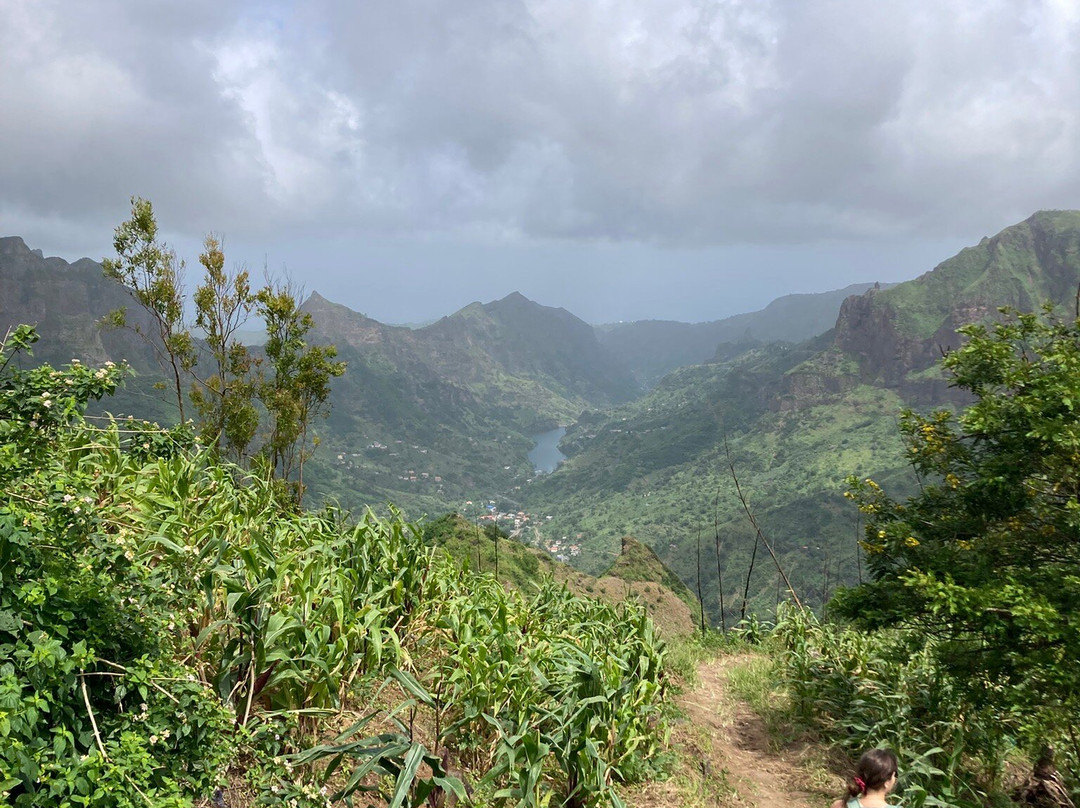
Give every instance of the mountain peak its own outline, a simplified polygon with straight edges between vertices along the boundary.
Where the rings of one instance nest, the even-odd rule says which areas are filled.
[[[18,236],[9,236],[7,237],[0,237],[0,254],[9,257],[24,257],[32,255],[36,252],[40,258],[40,251],[33,251],[29,249],[22,237]]]
[[[313,312],[323,311],[341,305],[327,299],[314,290],[303,303],[301,307],[304,311]]]

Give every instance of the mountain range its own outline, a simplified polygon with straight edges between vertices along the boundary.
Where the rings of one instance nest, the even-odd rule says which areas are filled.
[[[870,283],[828,293],[782,297],[760,312],[699,324],[650,321],[592,327],[565,310],[541,306],[516,293],[496,302],[475,303],[420,329],[385,325],[313,293],[304,305],[317,324],[311,338],[336,344],[348,370],[334,385],[331,416],[320,430],[321,447],[304,475],[314,494],[355,508],[392,502],[412,516],[450,512],[502,513],[515,521],[516,536],[550,547],[553,540],[578,549],[573,561],[592,573],[610,566],[627,534],[636,535],[688,582],[697,582],[696,544],[720,548],[720,565],[713,559],[700,571],[707,606],[718,620],[721,591],[728,619],[741,610],[744,590],[758,611],[769,608],[777,593],[777,571],[762,561],[745,511],[753,515],[803,599],[821,604],[836,584],[858,579],[858,515],[842,498],[844,476],[870,476],[903,489],[911,484],[895,424],[899,409],[953,403],[956,397],[935,363],[956,342],[957,325],[993,316],[1002,304],[1030,311],[1047,299],[1074,310],[1080,278],[1080,212],[1042,212],[959,253],[917,279],[887,288]],[[126,398],[107,406],[143,415],[157,370],[151,349],[127,333],[102,331],[95,323],[114,307],[130,303],[126,291],[104,278],[96,261],[48,258],[12,237],[0,239],[0,330],[19,322],[36,323],[42,335],[35,357],[55,362],[129,359],[140,375]],[[526,458],[535,434],[557,426],[568,427],[562,448],[570,457],[554,474],[537,476]],[[158,404],[153,417],[168,417],[168,406]]]
[[[957,326],[996,317],[1002,305],[1030,312],[1048,301],[1075,316],[1080,278],[1080,211],[1040,212],[960,253],[918,278],[888,289],[873,288],[843,301],[834,328],[798,345],[778,343],[755,347],[741,355],[673,371],[643,397],[618,409],[588,412],[568,431],[562,445],[571,458],[554,474],[530,487],[528,504],[534,509],[558,508],[549,529],[572,534],[589,547],[584,565],[601,567],[627,532],[648,544],[687,581],[696,581],[696,542],[702,534],[710,550],[718,535],[722,553],[719,577],[715,562],[705,564],[701,572],[707,607],[718,615],[721,576],[729,617],[748,590],[759,611],[770,609],[778,595],[778,575],[747,516],[749,509],[804,602],[820,606],[838,583],[853,583],[861,576],[859,514],[843,498],[846,476],[872,477],[898,497],[916,486],[896,426],[901,409],[956,405],[961,399],[937,366],[942,354],[958,344]],[[756,546],[757,562],[747,581]]]

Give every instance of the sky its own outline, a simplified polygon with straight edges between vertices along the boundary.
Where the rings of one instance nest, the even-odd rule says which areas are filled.
[[[385,322],[423,322],[516,291],[595,323],[653,318],[701,321],[757,309],[782,294],[827,291],[857,282],[906,280],[1039,209],[1080,207],[1080,4],[1069,0],[438,0],[249,0],[0,0],[0,231],[66,260],[112,255],[112,230],[129,215],[131,196],[151,199],[166,241],[193,267],[206,233],[223,236],[228,263],[290,276],[299,285]]]

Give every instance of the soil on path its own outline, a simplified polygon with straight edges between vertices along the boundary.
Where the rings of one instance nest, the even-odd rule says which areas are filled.
[[[735,655],[707,661],[698,668],[698,682],[677,699],[685,716],[673,728],[670,745],[679,755],[680,765],[668,780],[649,784],[626,795],[626,805],[639,808],[684,808],[721,806],[725,808],[822,808],[831,802],[831,790],[818,750],[805,742],[796,741],[779,745],[760,716],[731,694],[728,684],[728,672],[733,668],[747,663],[751,657]]]

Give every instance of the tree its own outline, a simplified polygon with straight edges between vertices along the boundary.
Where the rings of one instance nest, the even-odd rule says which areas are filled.
[[[916,625],[973,703],[992,706],[1010,730],[1048,730],[1069,747],[1074,764],[1080,755],[1080,457],[1080,321],[1066,322],[1054,316],[1048,306],[1041,315],[1003,311],[1004,321],[992,326],[973,325],[961,329],[968,342],[942,360],[956,386],[973,394],[974,402],[956,414],[943,410],[924,416],[907,411],[901,421],[913,464],[920,476],[920,493],[901,503],[890,498],[871,480],[853,481],[850,493],[867,516],[865,548],[873,581],[837,595],[837,611],[868,626]]]
[[[184,320],[183,265],[166,245],[157,241],[158,227],[150,201],[134,196],[131,201],[131,218],[116,228],[113,243],[118,257],[102,261],[105,275],[121,283],[150,316],[152,325],[150,334],[137,322],[129,322],[123,308],[109,314],[107,320],[111,325],[130,328],[145,339],[152,347],[163,370],[172,376],[176,401],[181,422],[185,420],[184,396],[185,386],[181,374],[190,372],[197,360],[195,345]]]
[[[330,391],[330,378],[342,376],[346,363],[334,361],[338,352],[334,345],[309,345],[305,338],[315,323],[310,314],[300,309],[295,289],[287,283],[269,285],[256,295],[258,311],[265,323],[268,337],[264,350],[268,366],[259,387],[259,397],[268,414],[269,428],[263,452],[274,475],[287,482],[296,470],[295,490],[298,502],[303,497],[303,464],[314,449],[315,443],[309,435],[313,417],[326,413]]]
[[[200,350],[184,320],[183,263],[157,238],[158,226],[150,202],[133,197],[131,219],[117,227],[114,242],[118,257],[104,260],[105,275],[123,284],[156,325],[148,335],[139,324],[129,325],[124,310],[111,313],[109,323],[130,327],[146,338],[173,379],[180,418],[185,419],[185,391],[189,395],[199,415],[197,427],[204,440],[241,462],[259,433],[260,414],[267,420],[259,450],[272,475],[288,482],[295,472],[294,491],[298,502],[303,492],[303,466],[317,442],[311,436],[312,419],[327,412],[331,379],[344,373],[345,364],[337,361],[334,345],[308,345],[307,336],[314,324],[311,315],[301,310],[294,287],[272,283],[253,293],[246,269],[227,273],[221,241],[212,234],[207,237],[199,260],[206,274],[194,294],[196,325],[202,330],[214,371],[203,376],[195,371]],[[255,356],[236,336],[253,310],[264,320],[267,336],[263,356]]]
[[[251,290],[248,271],[244,270],[228,273],[224,267],[225,259],[220,240],[211,234],[206,237],[200,263],[205,269],[204,281],[195,290],[196,326],[200,328],[214,364],[214,372],[198,380],[189,393],[200,415],[202,439],[216,444],[222,453],[231,454],[237,462],[241,462],[256,433],[259,419],[254,400],[256,384],[253,378],[254,358],[247,347],[237,339],[237,333],[247,320],[255,305],[255,297]]]

